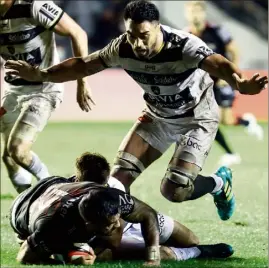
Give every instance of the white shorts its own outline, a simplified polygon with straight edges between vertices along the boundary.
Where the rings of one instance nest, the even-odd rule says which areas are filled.
[[[137,121],[125,138],[129,137],[130,133],[135,132],[154,148],[163,153],[174,143],[176,143],[176,148],[174,157],[184,160],[187,162],[193,163],[202,168],[210,150],[218,128],[219,118],[219,110],[211,89],[203,97],[198,105],[193,109],[193,116],[174,119],[162,119],[155,116],[148,109],[144,110],[142,116]]]
[[[144,248],[145,246],[144,238],[143,238],[140,224],[134,224],[128,223],[124,229],[122,238],[120,246],[120,248],[125,249],[133,249]],[[160,245],[164,244],[170,237],[172,234],[174,227],[174,220],[170,217],[163,215],[159,213],[158,216],[160,232]]]
[[[25,123],[32,126],[39,132],[43,130],[47,123],[50,117],[52,112],[57,108],[61,101],[57,93],[37,93],[21,95],[12,92],[4,96],[3,101],[1,106],[7,111],[1,118],[1,133],[11,129],[17,121]]]

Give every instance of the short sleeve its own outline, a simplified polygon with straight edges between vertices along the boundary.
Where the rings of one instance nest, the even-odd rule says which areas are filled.
[[[121,35],[121,36],[112,40],[107,46],[100,50],[99,55],[99,56],[107,68],[108,67],[113,67],[120,66],[120,58],[119,53],[120,45],[123,41],[123,39],[124,35]]]
[[[226,31],[228,30],[222,27],[219,27],[217,31],[219,36],[224,44],[226,45],[230,43],[233,40],[231,35],[229,31]]]
[[[211,55],[215,54],[213,50],[208,47],[201,39],[191,34],[188,37],[184,47],[182,51],[184,64],[186,66],[189,68],[199,68],[202,61],[207,57]]]
[[[33,2],[32,11],[32,15],[35,20],[41,25],[47,29],[53,29],[55,25],[59,22],[64,13],[65,12],[52,1],[37,1],[37,0]]]

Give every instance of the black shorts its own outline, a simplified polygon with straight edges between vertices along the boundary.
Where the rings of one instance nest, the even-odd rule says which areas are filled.
[[[219,106],[223,108],[227,108],[232,107],[235,99],[235,93],[233,89],[228,85],[223,87],[219,87],[215,85],[214,86],[214,92],[216,101]]]

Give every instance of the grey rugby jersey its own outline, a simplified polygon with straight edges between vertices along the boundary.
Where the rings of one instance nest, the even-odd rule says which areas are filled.
[[[38,65],[42,69],[47,68],[52,65],[59,63],[59,57],[57,52],[54,34],[52,30],[61,18],[64,11],[51,1],[15,0],[14,4],[7,12],[4,17],[0,17],[0,55],[5,60],[22,60],[34,65]],[[6,76],[5,81],[9,84],[9,88],[20,93],[23,87],[27,86],[28,89],[40,83],[30,82],[24,80],[16,77]]]
[[[215,54],[202,40],[189,33],[163,25],[160,26],[163,32],[165,45],[159,54],[148,60],[140,59],[135,56],[131,47],[127,41],[127,35],[124,34],[113,40],[104,48],[100,52],[100,57],[108,67],[114,67],[118,66],[122,68],[141,86],[144,91],[144,99],[149,109],[155,116],[163,118],[176,118],[181,116],[198,104],[202,95],[207,89],[214,84],[208,73],[199,68],[200,63],[208,56]]]

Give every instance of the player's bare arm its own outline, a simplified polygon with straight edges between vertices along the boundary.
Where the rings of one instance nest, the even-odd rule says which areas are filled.
[[[59,21],[54,28],[54,32],[62,36],[68,36],[71,38],[72,44],[73,53],[75,57],[86,57],[88,54],[88,40],[87,33],[68,15],[65,12],[62,17]],[[82,78],[77,80],[77,101],[79,105],[82,110],[87,112],[92,109],[90,103],[94,104],[94,103],[90,95],[89,87],[85,78]]]
[[[224,80],[231,85],[234,89],[238,90],[241,94],[252,95],[258,94],[265,88],[268,83],[268,76],[261,76],[257,72],[251,79],[244,78],[242,73],[236,66],[236,65],[231,62],[224,57],[219,54],[213,54],[204,59],[200,67],[211,75],[219,78]]]
[[[14,74],[19,76],[29,81],[38,81],[59,83],[81,79],[87,76],[92,75],[106,69],[102,61],[99,56],[99,51],[98,51],[91,54],[84,58],[80,57],[74,57],[66,60],[58,64],[46,69],[42,70],[27,63],[23,61],[16,61],[10,60],[6,62],[5,67],[7,69],[11,69],[11,71],[8,71],[7,74]]]
[[[146,265],[160,265],[159,237],[159,226],[156,211],[143,202],[133,197],[132,197],[135,202],[134,207],[132,213],[122,219],[128,222],[135,223],[140,223],[143,237],[145,242],[146,248],[146,254],[147,261]]]

